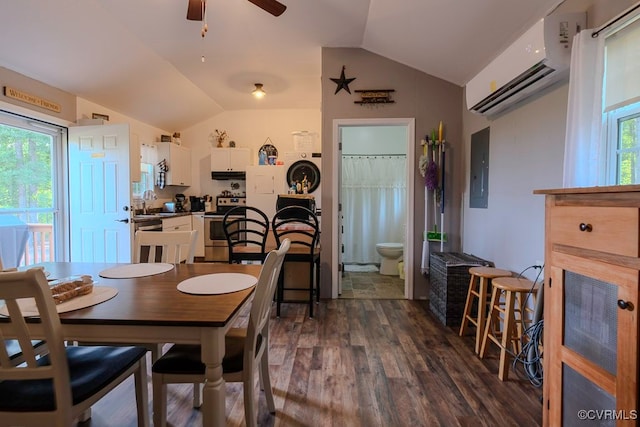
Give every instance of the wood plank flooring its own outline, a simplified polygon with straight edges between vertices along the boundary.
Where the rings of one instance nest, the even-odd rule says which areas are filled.
[[[497,376],[497,348],[493,346],[484,361],[473,354],[473,336],[457,337],[457,330],[443,326],[430,312],[426,301],[340,299],[320,302],[314,320],[307,317],[305,304],[282,304],[282,317],[271,321],[270,370],[277,411],[275,416],[268,413],[264,396],[259,397],[259,426],[537,426],[541,424],[542,412],[540,401],[541,391],[512,373],[509,381],[502,383]],[[94,406],[92,419],[83,426],[136,426],[133,383],[131,379]],[[169,389],[168,423],[172,426],[201,426],[201,413],[192,408],[191,385],[171,385]],[[226,417],[229,426],[244,426],[242,384],[227,384]]]

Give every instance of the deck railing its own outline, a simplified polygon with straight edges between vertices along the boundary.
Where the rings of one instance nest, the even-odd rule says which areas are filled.
[[[24,265],[30,265],[42,262],[55,261],[54,251],[53,224],[38,224],[28,223],[29,237],[25,250],[25,254],[23,259]]]

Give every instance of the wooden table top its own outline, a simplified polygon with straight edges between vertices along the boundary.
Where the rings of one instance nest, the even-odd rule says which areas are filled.
[[[195,276],[217,273],[243,273],[259,277],[261,265],[246,265],[218,263],[177,264],[175,268],[165,273],[138,278],[114,279],[99,277],[99,271],[124,264],[80,263],[61,263],[40,263],[50,274],[49,279],[64,278],[72,275],[91,274],[96,286],[107,286],[117,288],[118,294],[110,300],[91,307],[60,314],[61,323],[74,324],[152,325],[159,326],[187,326],[220,327],[225,326],[253,292],[254,288],[222,295],[190,295],[177,290],[177,285],[182,281]]]

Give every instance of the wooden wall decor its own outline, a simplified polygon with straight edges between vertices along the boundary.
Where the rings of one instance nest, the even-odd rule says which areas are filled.
[[[357,101],[354,101],[354,103],[363,105],[368,104],[368,105],[375,104],[382,104],[395,103],[391,98],[391,92],[395,91],[392,89],[371,89],[369,90],[355,90],[356,93],[360,94],[361,100]]]

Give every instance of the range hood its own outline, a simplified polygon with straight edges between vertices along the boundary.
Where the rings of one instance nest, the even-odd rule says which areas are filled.
[[[212,171],[211,176],[213,180],[246,180],[246,171]]]

